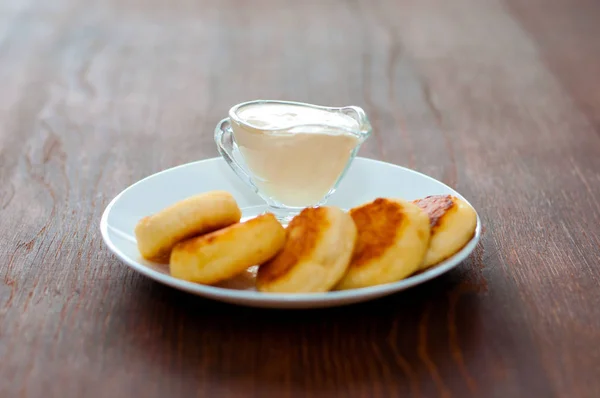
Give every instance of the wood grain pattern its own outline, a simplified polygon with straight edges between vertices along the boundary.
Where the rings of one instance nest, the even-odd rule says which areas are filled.
[[[138,0],[0,0],[0,397],[8,397],[480,397],[600,397],[600,270],[600,3],[592,0],[350,0],[346,1]],[[311,311],[263,311],[216,304],[158,285],[123,266],[103,245],[98,229],[100,215],[111,198],[134,181],[168,167],[217,155],[211,130],[233,103],[256,98],[289,99],[335,105],[361,105],[369,112],[375,132],[360,154],[412,167],[445,181],[468,197],[478,209],[486,227],[482,244],[460,268],[430,283],[390,298],[345,308]]]

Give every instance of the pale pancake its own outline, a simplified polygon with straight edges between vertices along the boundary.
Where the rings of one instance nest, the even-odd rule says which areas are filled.
[[[168,257],[173,246],[180,241],[198,235],[214,231],[238,222],[241,217],[241,211],[232,195],[223,191],[212,191],[202,194],[196,195],[175,203],[168,207],[152,215],[142,218],[137,224],[134,231],[137,241],[138,249],[144,258],[152,260],[161,260]]]

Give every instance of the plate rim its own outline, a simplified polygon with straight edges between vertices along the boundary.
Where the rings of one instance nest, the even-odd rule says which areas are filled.
[[[439,180],[413,169],[376,159],[356,156],[355,161],[378,163],[390,167],[399,168],[411,173],[415,173],[424,178],[435,181],[454,192],[475,210],[477,222],[475,232],[470,241],[459,251],[452,256],[433,267],[420,273],[396,282],[348,290],[332,291],[320,293],[271,293],[248,290],[241,290],[202,284],[175,278],[170,275],[162,273],[138,262],[132,260],[126,255],[113,243],[108,234],[108,217],[113,207],[126,192],[149,179],[163,173],[172,172],[180,168],[190,167],[204,163],[224,161],[222,157],[218,156],[173,166],[149,175],[129,185],[113,198],[106,207],[101,217],[100,224],[100,230],[104,243],[112,253],[129,267],[147,277],[174,288],[192,293],[200,293],[213,299],[235,299],[256,302],[266,301],[274,303],[288,302],[293,303],[303,302],[308,304],[313,303],[322,303],[326,301],[350,300],[362,297],[367,298],[374,295],[382,296],[401,291],[428,281],[437,277],[454,268],[468,257],[477,246],[481,238],[482,222],[474,206],[457,191]]]

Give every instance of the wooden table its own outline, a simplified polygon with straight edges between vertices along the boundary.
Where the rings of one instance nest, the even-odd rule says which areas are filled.
[[[0,258],[0,397],[600,397],[600,3],[593,0],[393,0],[385,1],[147,0],[0,0]],[[102,244],[98,221],[107,203],[125,187],[143,177],[169,167],[217,155],[212,136],[213,128],[232,104],[254,98],[289,99],[323,104],[363,106],[371,117],[375,132],[360,154],[400,164],[441,179],[471,199],[486,225],[482,243],[468,261],[439,279],[390,298],[337,309],[302,311],[255,310],[214,303],[159,285],[124,266]]]

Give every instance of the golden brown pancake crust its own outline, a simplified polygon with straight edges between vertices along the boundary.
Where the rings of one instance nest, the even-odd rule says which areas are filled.
[[[372,202],[350,210],[350,214],[357,228],[358,236],[353,259],[345,275],[336,286],[336,290],[344,290],[360,288],[395,282],[407,277],[418,269],[423,261],[430,238],[430,221],[426,213],[416,205],[401,199],[379,198]]]
[[[315,208],[306,208],[301,211],[298,216],[294,217],[286,229],[286,244],[276,258],[265,264],[260,267],[259,271],[261,279],[265,282],[270,282],[280,278],[288,272],[304,257],[308,257],[316,246],[324,230],[326,230],[330,223],[327,214],[327,209],[323,207],[317,207]]]
[[[385,252],[387,248],[394,244],[400,225],[403,221],[404,216],[402,206],[396,202],[383,198],[379,198],[374,201],[365,205],[352,209],[350,214],[354,221],[359,232],[351,264],[352,267],[359,267],[374,258],[380,257]]]
[[[433,233],[436,227],[438,227],[441,219],[455,204],[451,195],[432,195],[421,199],[415,200],[412,202],[426,212],[429,217],[432,230]]]

